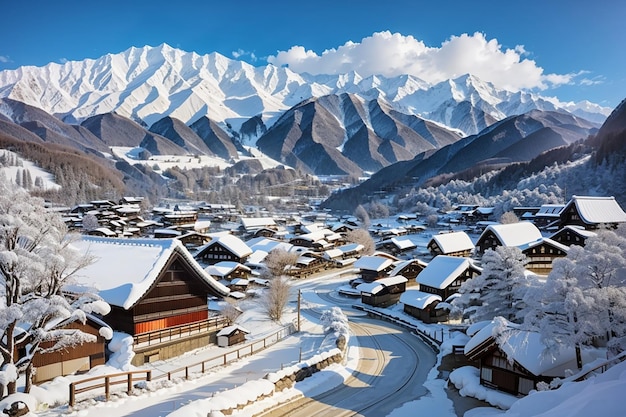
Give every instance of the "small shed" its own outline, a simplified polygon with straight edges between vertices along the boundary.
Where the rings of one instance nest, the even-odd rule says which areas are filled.
[[[407,279],[402,276],[393,276],[395,277],[382,278],[370,283],[365,283],[358,285],[356,289],[361,293],[361,301],[365,304],[380,307],[387,307],[398,302],[402,293],[406,292],[406,285]]]
[[[238,325],[231,325],[220,330],[217,334],[217,343],[219,347],[226,347],[241,343],[244,343],[246,335],[250,333],[249,331],[242,327]]]

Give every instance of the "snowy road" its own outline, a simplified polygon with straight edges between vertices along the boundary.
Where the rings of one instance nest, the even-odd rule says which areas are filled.
[[[358,365],[352,376],[343,383],[324,393],[308,398],[303,398],[271,412],[271,417],[288,416],[292,417],[325,416],[384,416],[409,400],[415,400],[429,393],[424,386],[428,373],[436,362],[436,354],[416,336],[403,329],[390,324],[366,318],[355,318],[351,324],[354,339],[360,350]]]

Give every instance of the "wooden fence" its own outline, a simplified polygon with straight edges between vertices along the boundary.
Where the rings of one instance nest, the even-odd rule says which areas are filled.
[[[132,371],[93,377],[74,382],[70,384],[69,401],[69,405],[72,406],[76,403],[76,395],[88,391],[104,389],[104,393],[106,401],[110,400],[111,387],[117,385],[126,384],[126,393],[130,394],[132,391],[134,386],[134,382],[141,381],[151,381],[151,370],[142,370],[140,371]],[[139,375],[139,377],[135,377],[135,375]]]
[[[70,392],[69,405],[74,406],[76,402],[76,396],[80,393],[104,389],[105,401],[109,400],[111,392],[111,386],[126,383],[126,394],[132,393],[134,382],[143,381],[152,381],[166,378],[170,380],[177,378],[183,378],[188,379],[193,375],[203,374],[215,367],[222,366],[258,352],[274,344],[296,332],[296,326],[292,323],[261,339],[250,342],[235,349],[208,359],[155,376],[150,370],[133,371],[93,377],[72,382],[69,388]],[[143,378],[134,377],[135,374],[146,374]]]

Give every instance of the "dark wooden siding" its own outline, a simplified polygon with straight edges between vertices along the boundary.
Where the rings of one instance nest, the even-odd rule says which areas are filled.
[[[178,254],[175,254],[167,267],[161,274],[153,286],[148,292],[133,308],[126,310],[120,307],[112,306],[112,310],[106,317],[107,322],[115,329],[133,335],[203,320],[208,317],[208,309],[207,298],[211,293],[209,288]]]

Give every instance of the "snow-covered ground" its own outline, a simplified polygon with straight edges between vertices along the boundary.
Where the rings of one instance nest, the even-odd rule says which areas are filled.
[[[31,396],[21,398],[31,404],[33,409],[40,408],[30,416],[50,417],[71,416],[110,417],[111,415],[145,417],[164,416],[179,417],[183,409],[185,416],[207,416],[207,399],[215,399],[223,405],[235,404],[242,395],[252,395],[266,386],[265,375],[307,360],[332,347],[322,329],[316,314],[306,314],[313,309],[318,314],[334,305],[319,296],[315,288],[333,291],[345,284],[345,277],[299,281],[302,291],[303,331],[288,337],[283,341],[261,352],[189,380],[180,379],[148,385],[130,396],[123,394],[114,395],[110,401],[104,402],[101,397],[81,402],[72,409],[64,405],[46,409],[46,404],[67,402],[70,381],[87,377],[85,376],[59,378],[36,389]],[[585,416],[595,413],[600,416],[625,416],[619,395],[626,390],[626,363],[621,363],[602,374],[583,382],[567,382],[558,390],[535,392],[522,399],[480,386],[477,369],[464,367],[451,372],[449,379],[463,396],[475,397],[494,405],[474,409],[465,413],[465,417],[494,416],[512,417]],[[311,396],[342,383],[357,366],[359,351],[355,341],[351,338],[345,363],[331,366],[289,389],[233,413],[233,416],[251,416],[260,411],[301,395]],[[458,332],[452,332],[442,345],[436,366],[431,371],[425,386],[431,393],[415,401],[410,400],[392,412],[388,417],[412,417],[416,415],[435,415],[443,417],[455,417],[454,404],[447,394],[448,380],[440,379],[437,367],[444,356],[452,351],[452,346],[467,343],[468,337]],[[261,338],[275,330],[280,325],[264,318],[257,307],[249,303],[237,323],[251,331],[249,338]],[[204,357],[214,357],[217,352],[224,352],[224,348],[212,346],[191,352],[175,359],[147,364],[154,372],[163,372],[202,361]],[[118,372],[124,361],[118,361],[114,366],[97,367],[92,373]],[[403,318],[426,330],[440,330],[440,325],[426,325],[405,315]],[[295,303],[291,303],[282,324],[292,322],[296,318]],[[403,314],[398,306],[386,309],[396,315]],[[9,398],[0,402],[1,409],[16,398]]]
[[[16,183],[16,179],[19,173],[21,179],[24,172],[28,171],[34,186],[36,178],[41,178],[42,181],[41,188],[45,190],[62,188],[55,181],[52,174],[42,169],[30,161],[24,159],[14,152],[7,150],[0,150],[0,157],[7,157],[10,155],[18,161],[19,166],[6,166],[0,167],[0,173],[13,183]]]
[[[172,155],[153,155],[147,160],[138,158],[138,155],[142,148],[121,147],[111,147],[112,154],[118,158],[123,159],[132,165],[137,163],[148,165],[154,169],[162,172],[168,169],[176,166],[182,169],[189,169],[207,167],[218,167],[222,170],[233,165],[233,161],[228,161],[222,158],[205,155],[192,156]],[[258,150],[251,147],[249,150],[255,159],[259,160],[264,169],[273,168],[283,164],[268,157]],[[238,160],[253,159],[250,157],[240,155]]]

